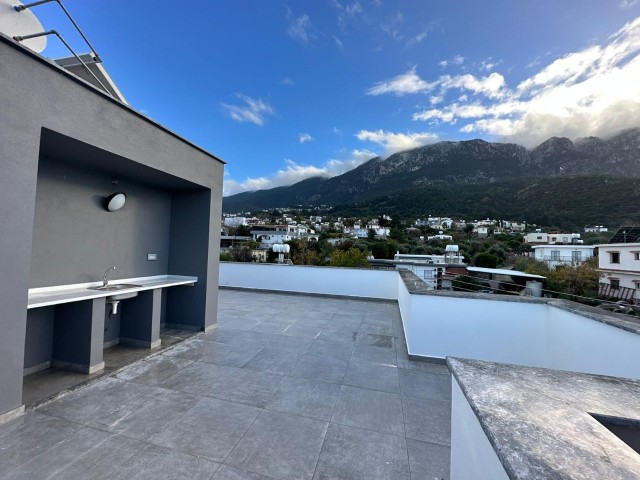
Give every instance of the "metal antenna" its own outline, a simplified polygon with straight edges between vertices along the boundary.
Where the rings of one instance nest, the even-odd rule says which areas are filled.
[[[71,15],[68,11],[63,5],[61,0],[40,0],[29,4],[14,6],[14,9],[18,12],[47,3],[54,1],[59,5],[89,47],[95,62],[100,62],[102,61],[100,57]],[[86,68],[86,64],[80,60],[72,50],[72,52],[77,57]],[[56,33],[56,34],[61,39],[66,46],[66,42]],[[25,39],[29,36],[24,36],[23,39]],[[32,36],[28,38],[33,38]]]

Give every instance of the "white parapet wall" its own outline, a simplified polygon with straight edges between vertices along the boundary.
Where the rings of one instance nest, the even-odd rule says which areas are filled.
[[[572,302],[543,299],[505,297],[500,295],[426,291],[423,282],[409,272],[402,272],[382,270],[244,263],[221,262],[219,283],[221,287],[228,287],[398,301],[409,355],[442,361],[449,356],[622,377],[640,379],[640,325],[631,323],[622,316],[579,305]]]
[[[399,283],[399,303],[409,354],[443,360],[449,356],[621,377],[640,379],[640,334],[582,315],[576,303],[576,312],[553,306],[554,300],[507,299],[496,295],[458,295],[433,293],[429,294],[410,294],[404,283]],[[573,302],[563,302],[565,306]]]
[[[398,297],[398,275],[397,271],[349,268],[319,267],[269,264],[220,262],[219,286],[224,287],[229,287],[303,293],[390,300],[395,301]]]

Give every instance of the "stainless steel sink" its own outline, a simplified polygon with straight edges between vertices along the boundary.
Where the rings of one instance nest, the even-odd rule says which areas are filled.
[[[109,284],[105,286],[89,287],[88,288],[92,290],[105,291],[115,291],[134,288],[140,287],[143,285],[133,284]]]
[[[108,284],[105,286],[89,287],[91,290],[112,292],[140,287],[143,285],[135,284]],[[117,302],[131,298],[135,298],[138,294],[138,290],[133,292],[128,292],[109,296],[106,299],[107,302]]]

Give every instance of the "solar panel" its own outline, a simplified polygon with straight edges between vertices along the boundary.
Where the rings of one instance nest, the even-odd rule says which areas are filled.
[[[640,242],[640,227],[621,227],[614,235],[608,243],[633,243]]]

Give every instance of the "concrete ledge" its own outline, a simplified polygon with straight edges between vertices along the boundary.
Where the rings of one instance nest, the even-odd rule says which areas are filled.
[[[203,328],[195,325],[186,324],[172,323],[164,323],[166,324],[162,324],[162,327],[170,329],[174,329],[188,331],[192,331],[196,332],[203,331]]]
[[[427,356],[408,354],[409,359],[412,361],[416,361],[420,362],[437,364],[446,366],[447,362],[446,358]]]
[[[87,374],[92,374],[104,370],[105,365],[104,361],[91,366],[73,363],[64,361],[56,360],[51,360],[51,367],[66,370]]]
[[[138,347],[151,349],[159,347],[161,344],[161,340],[159,339],[155,341],[149,341],[136,339],[124,338],[120,338],[120,344],[134,347]]]
[[[219,290],[231,290],[275,294],[286,295],[305,296],[340,299],[364,301],[397,304],[397,300],[371,297],[354,296],[346,295],[328,294],[309,292],[302,292],[281,290],[277,290],[242,287],[226,286],[219,286]]]
[[[0,414],[0,426],[23,415],[25,411],[25,407],[26,406],[22,405],[18,407],[7,412]]]
[[[51,361],[47,361],[27,368],[24,368],[23,372],[23,376],[26,376],[40,371],[45,370],[51,367]]]
[[[103,349],[109,348],[119,344],[120,342],[120,338],[116,338],[110,341],[107,341],[103,343]]]

